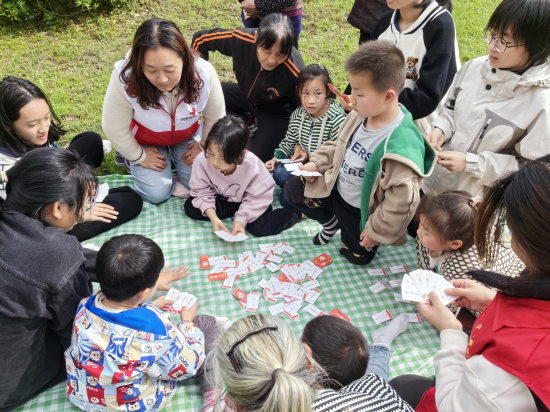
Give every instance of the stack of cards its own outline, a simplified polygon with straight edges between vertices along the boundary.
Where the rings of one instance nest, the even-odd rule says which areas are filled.
[[[323,175],[318,172],[314,172],[302,170],[294,170],[290,173],[293,175],[298,176],[305,176],[312,177],[312,176],[319,177]]]
[[[233,235],[223,230],[219,231],[215,231],[214,233],[219,237],[228,242],[238,242],[243,241],[249,238],[247,235],[240,233],[235,234],[237,235]]]
[[[284,159],[277,159],[277,162],[283,164],[301,163],[303,161],[300,159],[296,160]]]
[[[165,299],[175,301],[170,307],[163,308],[175,314],[179,314],[184,306],[188,310],[197,302],[198,298],[192,295],[185,292],[181,292],[174,288],[170,288]]]
[[[402,297],[404,300],[428,303],[429,301],[429,293],[434,291],[440,299],[443,304],[446,305],[458,298],[456,297],[447,295],[444,291],[449,288],[454,288],[454,286],[440,275],[428,270],[416,270],[404,276],[401,287]]]

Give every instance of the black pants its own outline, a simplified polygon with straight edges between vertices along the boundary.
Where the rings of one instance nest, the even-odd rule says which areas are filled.
[[[247,224],[246,228],[252,236],[261,237],[276,235],[290,228],[299,222],[302,213],[289,207],[274,209],[270,205],[264,213],[255,220]],[[216,200],[215,207],[218,218],[223,219],[234,217],[239,208],[242,203],[228,202],[227,199],[217,195]],[[203,215],[200,209],[194,207],[192,203],[193,197],[191,197],[186,200],[184,207],[185,212],[188,217],[195,220],[208,221],[208,217]]]
[[[416,375],[407,374],[396,377],[389,382],[390,386],[396,391],[398,395],[408,403],[412,408],[416,408],[420,402],[424,394],[427,390],[435,385],[435,379],[431,379]]]
[[[112,206],[119,213],[116,220],[112,220],[108,223],[95,221],[80,223],[74,226],[68,234],[77,237],[80,243],[112,229],[136,218],[141,213],[143,202],[141,196],[128,186],[112,189],[102,203]],[[69,145],[68,149],[82,158],[93,167],[96,168],[100,166],[104,158],[103,143],[100,135],[94,132],[84,132],[75,136]]]
[[[365,42],[370,40],[371,36],[371,33],[370,33],[360,30],[359,45],[360,45]],[[348,82],[348,85],[344,91],[344,94],[349,95],[351,94],[351,86]]]
[[[280,116],[264,113],[256,109],[242,93],[237,83],[231,83],[221,82],[227,111],[235,114],[242,115],[246,113],[251,113],[257,120],[258,124],[258,128],[252,140],[249,150],[265,162],[273,158],[274,152],[286,134],[290,120],[290,115],[286,116]]]
[[[360,209],[352,206],[343,199],[337,190],[333,190],[328,197],[319,199],[313,199],[305,198],[304,193],[304,182],[300,176],[291,177],[286,183],[285,188],[285,196],[299,210],[307,217],[320,223],[321,225],[329,223],[334,216],[338,219],[341,232],[342,243],[351,251],[357,255],[363,256],[369,253],[364,247],[359,244],[361,231],[360,229],[361,215]]]

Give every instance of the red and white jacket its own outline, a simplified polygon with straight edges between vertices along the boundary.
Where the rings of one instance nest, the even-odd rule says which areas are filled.
[[[151,108],[143,109],[137,101],[137,97],[132,97],[128,94],[126,84],[124,88],[124,94],[127,100],[132,104],[134,111],[130,129],[137,142],[141,145],[168,146],[184,141],[193,135],[200,128],[200,119],[207,103],[211,88],[210,70],[208,64],[202,58],[197,58],[195,64],[203,84],[198,101],[190,104],[184,102],[184,94],[180,95],[176,109],[172,116],[163,96],[160,102],[161,106],[159,109]],[[124,66],[125,60],[115,62],[115,68],[119,74]]]

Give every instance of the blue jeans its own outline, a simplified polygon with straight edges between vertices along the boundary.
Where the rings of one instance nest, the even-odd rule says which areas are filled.
[[[287,171],[283,164],[279,163],[273,172],[273,178],[278,186],[284,189],[285,184],[287,180],[295,176],[290,173],[292,172]],[[289,201],[287,199],[284,193],[284,190],[282,190],[279,197],[280,202],[283,207],[285,206],[294,208],[293,204]]]
[[[155,204],[165,201],[170,197],[175,187],[172,170],[170,166],[169,150],[172,154],[173,160],[177,174],[181,182],[188,190],[190,189],[189,182],[192,170],[192,166],[186,166],[183,164],[182,157],[188,151],[187,146],[194,141],[200,141],[203,129],[202,124],[195,134],[186,140],[171,146],[158,146],[144,145],[143,148],[152,147],[157,148],[160,154],[164,156],[168,165],[164,170],[159,172],[154,170],[137,165],[131,164],[131,173],[134,178],[135,189],[145,201]]]
[[[373,373],[379,376],[387,382],[389,381],[390,350],[384,346],[376,345],[370,345],[370,351],[369,362],[365,374]]]

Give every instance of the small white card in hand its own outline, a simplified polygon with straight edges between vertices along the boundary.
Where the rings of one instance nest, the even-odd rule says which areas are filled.
[[[278,271],[279,269],[279,268],[275,263],[271,262],[267,264],[265,264],[265,267],[269,269],[272,273]]]
[[[298,163],[289,163],[284,165],[285,169],[288,171],[294,171],[299,170],[299,167],[300,163],[296,162]]]
[[[368,288],[375,293],[378,293],[383,290],[387,288],[387,285],[383,282],[378,282]]]
[[[409,319],[409,323],[418,323],[422,322],[422,319],[419,314],[411,313],[409,313],[405,315],[407,315]]]
[[[102,202],[108,194],[110,189],[108,184],[106,183],[99,185],[99,187],[97,189],[95,200],[98,203]]]
[[[321,176],[323,175],[318,172],[316,172],[301,170],[295,170],[290,173],[296,176],[306,176],[310,177],[315,176]]]
[[[165,299],[168,300],[173,301],[175,302],[179,296],[180,296],[181,292],[174,288],[170,288],[167,294]]]
[[[282,262],[283,258],[279,256],[273,255],[268,255],[265,260],[273,262],[278,263]]]
[[[247,235],[240,233],[235,234],[237,235],[233,235],[225,231],[221,230],[222,231],[215,231],[214,233],[219,237],[228,242],[239,242],[248,239],[248,236],[245,236]]]
[[[417,270],[405,275],[404,276],[401,288],[403,299],[427,303],[429,302],[429,293],[433,291],[437,294],[443,304],[447,305],[459,297],[447,295],[444,291],[449,288],[453,288],[453,285],[442,277],[442,276],[431,271],[423,270]]]
[[[247,297],[247,305],[246,310],[249,311],[255,312],[258,308],[259,304],[259,298],[260,296],[258,292],[250,292]]]
[[[286,164],[299,163],[303,160],[299,159],[295,160],[285,159],[277,159],[277,162],[279,163]]]
[[[323,315],[323,312],[315,306],[312,304],[310,304],[303,309],[315,317],[319,317],[319,316]]]
[[[380,324],[387,321],[392,319],[393,318],[389,311],[386,310],[378,313],[374,315],[372,315],[372,317],[376,324]]]
[[[393,266],[389,268],[390,270],[393,274],[404,273],[409,271],[407,267],[404,265],[396,265],[398,266]]]
[[[368,269],[368,274],[371,276],[385,276],[386,274],[385,270],[381,269]]]

